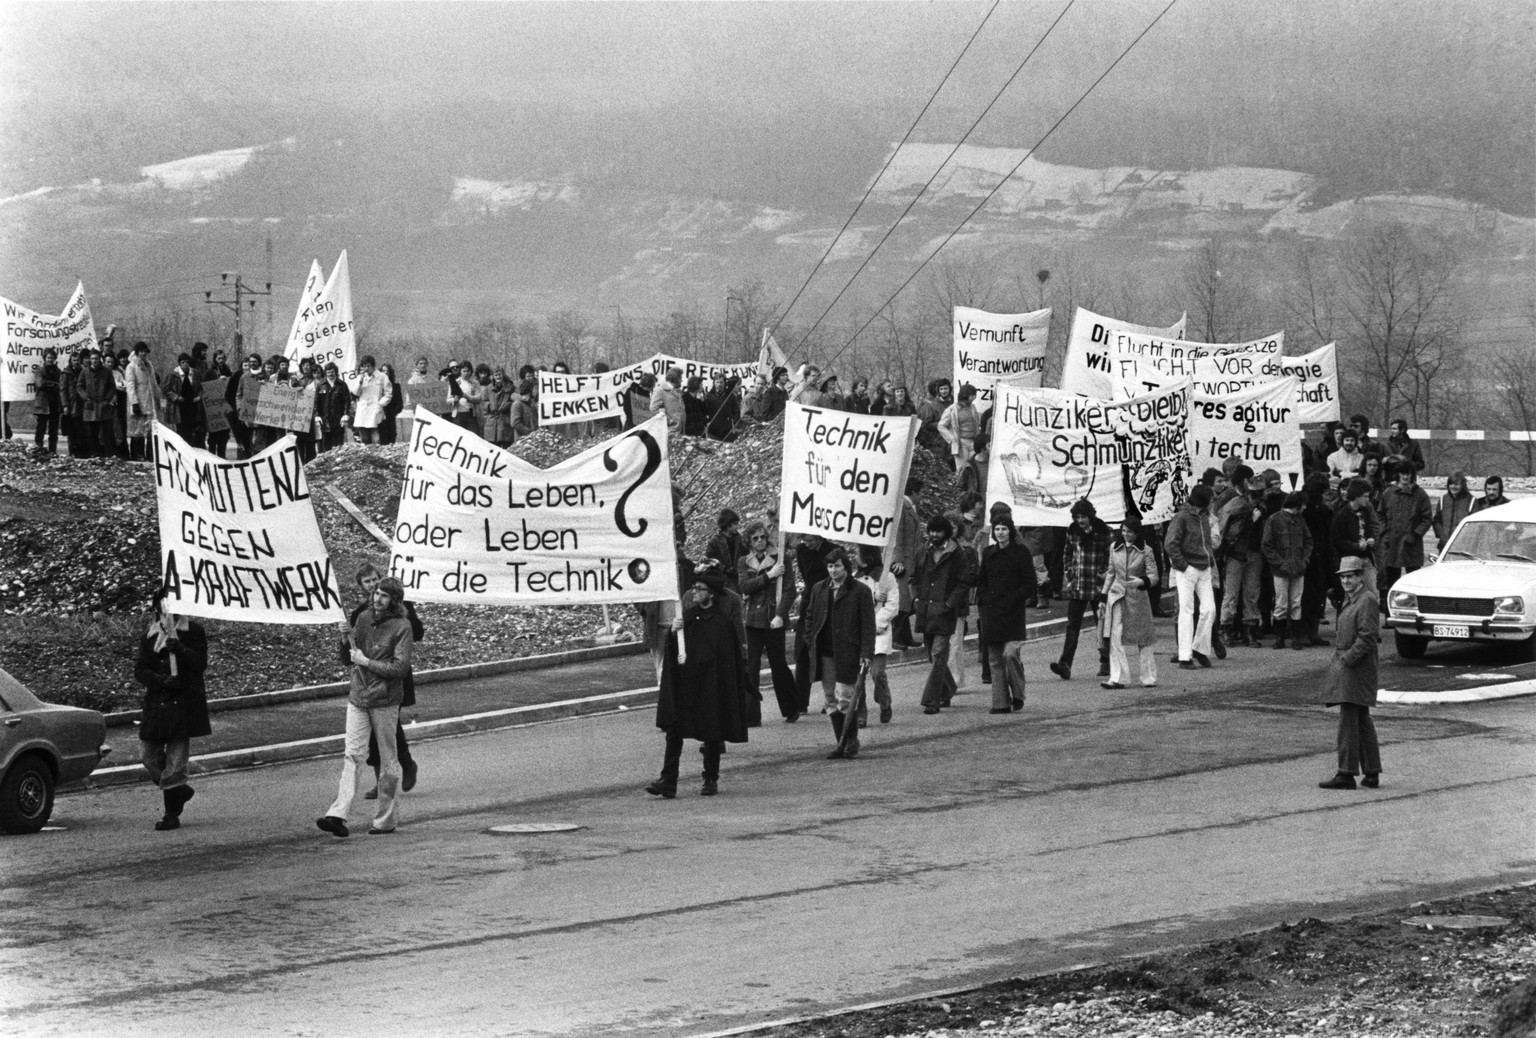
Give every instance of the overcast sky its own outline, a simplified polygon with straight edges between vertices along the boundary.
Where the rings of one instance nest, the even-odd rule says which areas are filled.
[[[0,77],[8,116],[26,116],[16,106],[89,105],[94,98],[132,96],[157,105],[332,95],[384,105],[445,97],[561,101],[581,106],[813,106],[825,100],[922,103],[990,5],[957,1],[920,3],[173,3],[0,3]],[[1277,96],[1333,95],[1377,106],[1453,99],[1472,104],[1532,104],[1533,5],[1525,0],[1355,0],[1181,0],[1101,89],[1099,102],[1163,96],[1200,97],[1216,104],[1263,104]],[[1017,103],[1076,96],[1164,6],[1161,0],[1078,0],[1021,79]],[[976,49],[946,93],[959,109],[974,112],[1066,4],[1015,0],[999,7]]]

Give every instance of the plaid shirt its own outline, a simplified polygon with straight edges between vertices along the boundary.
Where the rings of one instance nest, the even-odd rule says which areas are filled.
[[[1075,524],[1069,528],[1066,535],[1063,562],[1063,598],[1092,601],[1100,595],[1109,564],[1111,534],[1107,525],[1095,519],[1091,533],[1084,534]]]

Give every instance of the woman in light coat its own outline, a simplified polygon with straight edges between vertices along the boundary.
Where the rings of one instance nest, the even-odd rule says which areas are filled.
[[[1149,600],[1144,591],[1158,582],[1157,569],[1145,550],[1139,516],[1128,514],[1121,523],[1119,543],[1111,548],[1104,587],[1106,627],[1104,633],[1110,644],[1110,676],[1100,686],[1109,689],[1124,688],[1130,672],[1126,644],[1138,647],[1141,683],[1145,687],[1154,687],[1157,681],[1155,653],[1156,634]]]
[[[866,674],[873,682],[875,700],[880,708],[879,718],[882,724],[889,723],[892,716],[892,701],[886,671],[887,656],[892,648],[892,624],[899,610],[901,595],[896,579],[884,566],[881,548],[861,544],[858,549],[859,567],[856,578],[870,588],[874,600],[875,618],[875,647],[867,673],[860,675],[854,697],[859,703],[859,726],[865,726],[867,716],[867,700],[865,696]]]
[[[393,385],[385,374],[377,370],[376,360],[371,356],[363,356],[359,362],[360,376],[354,398],[352,419],[351,423],[358,441],[365,444],[378,443],[378,427],[384,420],[384,410],[391,397]]]

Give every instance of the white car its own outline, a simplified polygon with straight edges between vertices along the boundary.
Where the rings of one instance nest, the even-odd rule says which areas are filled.
[[[1431,640],[1520,643],[1536,659],[1536,529],[1536,499],[1523,499],[1472,514],[1462,521],[1427,567],[1401,577],[1388,592],[1388,626],[1393,629],[1398,656],[1412,660],[1421,657]]]

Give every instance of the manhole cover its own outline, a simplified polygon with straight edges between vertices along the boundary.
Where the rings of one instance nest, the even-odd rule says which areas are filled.
[[[1426,915],[1413,917],[1403,920],[1404,924],[1432,929],[1436,928],[1466,930],[1501,928],[1508,925],[1510,920],[1503,917],[1483,915]]]
[[[500,835],[529,835],[577,831],[586,827],[578,824],[559,822],[548,822],[544,823],[521,823],[500,825],[491,827],[486,831],[491,834]]]

